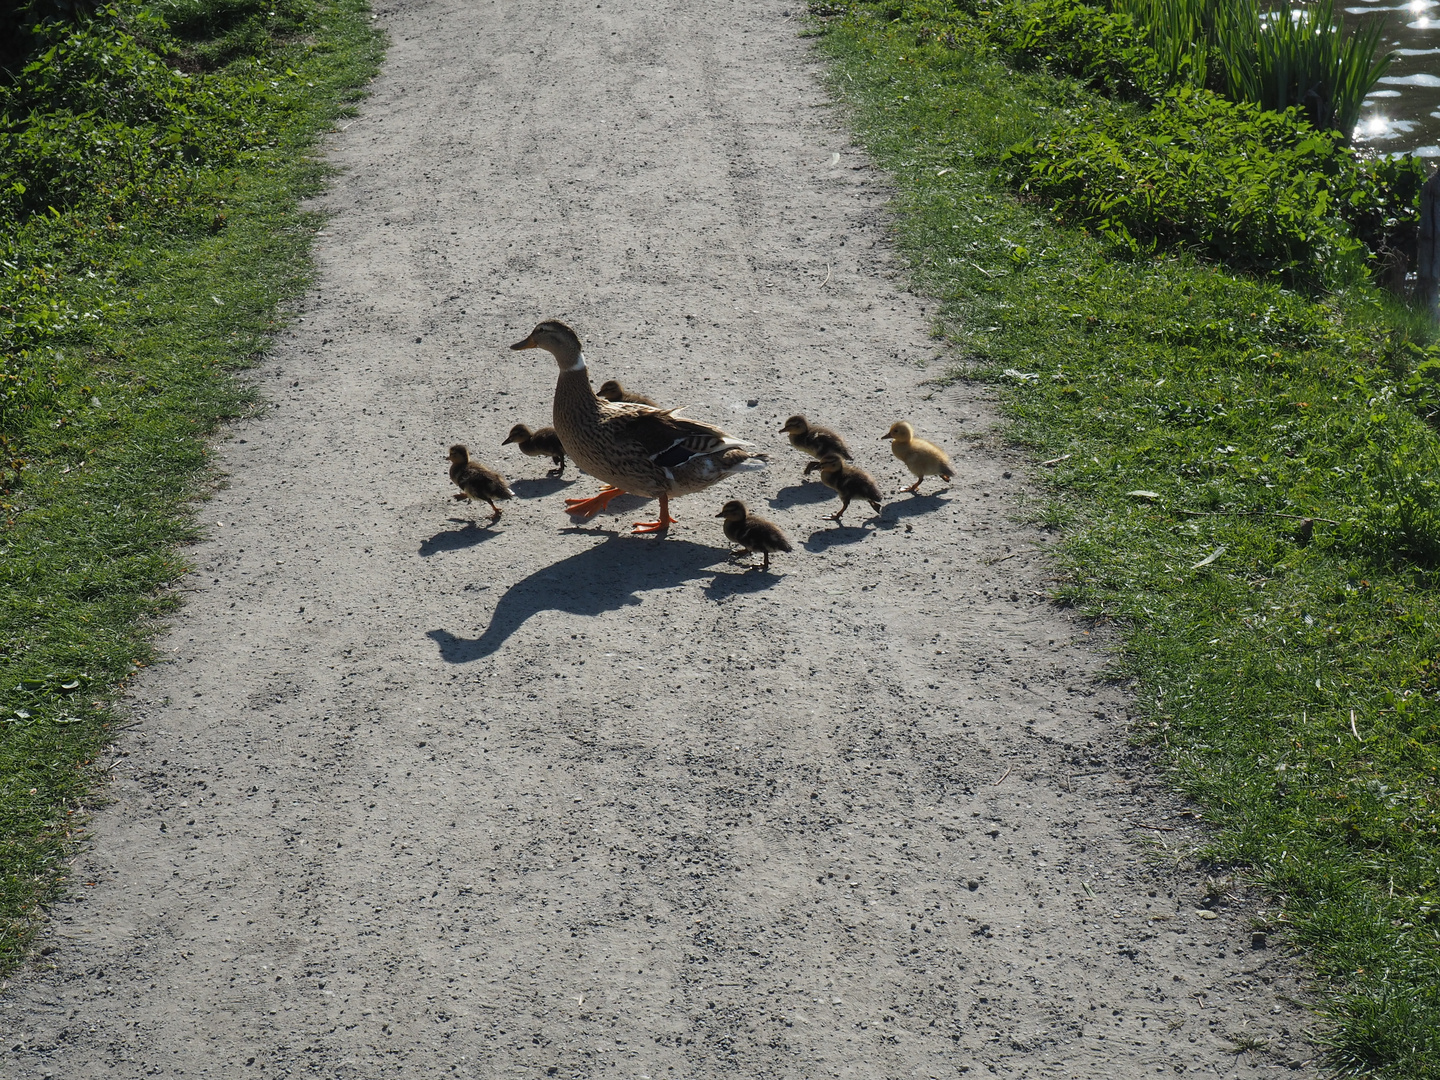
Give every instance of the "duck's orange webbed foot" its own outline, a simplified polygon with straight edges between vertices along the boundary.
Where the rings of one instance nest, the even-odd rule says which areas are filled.
[[[565,499],[566,512],[572,516],[591,517],[605,509],[611,500],[625,493],[622,489],[608,485],[593,497],[582,499]]]
[[[659,497],[660,511],[658,520],[654,522],[636,522],[633,528],[634,534],[646,534],[663,532],[667,531],[670,525],[678,522],[668,514],[668,498],[663,495]]]

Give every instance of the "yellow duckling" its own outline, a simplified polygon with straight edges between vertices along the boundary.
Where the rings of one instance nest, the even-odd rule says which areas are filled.
[[[724,504],[716,517],[724,519],[723,529],[727,538],[733,542],[741,545],[743,550],[735,554],[741,556],[757,552],[762,553],[764,559],[762,569],[769,570],[771,552],[792,552],[792,546],[778,527],[768,520],[749,514],[746,506],[741,500],[730,500]]]
[[[563,476],[566,462],[565,449],[553,427],[543,427],[533,432],[525,424],[515,424],[501,445],[516,444],[522,453],[530,457],[550,457],[557,468],[546,471],[548,476]]]
[[[842,437],[832,430],[824,427],[809,424],[805,416],[797,414],[787,418],[779,433],[788,434],[790,445],[818,460],[807,463],[804,472],[806,476],[820,467],[818,459],[831,452],[838,453],[844,460],[851,460],[852,456]]]
[[[830,520],[841,521],[843,514],[853,499],[858,498],[868,501],[877,515],[881,513],[883,496],[873,478],[865,471],[844,461],[838,453],[831,451],[820,459],[820,474],[822,482],[837,493],[843,501],[839,511],[829,516]]]
[[[627,492],[659,500],[659,520],[635,524],[637,533],[664,533],[675,520],[669,514],[669,499],[703,490],[739,471],[765,467],[768,456],[745,449],[744,444],[714,426],[677,416],[675,411],[630,402],[612,403],[597,397],[591,387],[580,341],[572,329],[556,320],[540,322],[527,338],[510,346],[515,350],[540,348],[551,353],[559,369],[553,405],[553,424],[567,452],[580,469],[608,485],[590,499],[566,499],[567,512],[589,518],[602,510],[614,497]]]
[[[892,440],[892,453],[917,477],[917,483],[903,490],[916,494],[924,478],[929,475],[937,475],[948,483],[952,478],[952,465],[946,452],[934,444],[915,437],[913,428],[908,422],[896,421],[882,438]]]
[[[614,403],[627,402],[646,405],[658,408],[657,402],[645,396],[626,389],[615,379],[604,381],[596,392],[596,396]]]
[[[504,478],[500,474],[469,458],[467,446],[459,444],[451,446],[447,459],[452,463],[448,474],[460,490],[453,498],[460,501],[476,499],[488,502],[494,514],[492,524],[501,516],[501,511],[495,504],[495,500],[509,500],[513,494]]]

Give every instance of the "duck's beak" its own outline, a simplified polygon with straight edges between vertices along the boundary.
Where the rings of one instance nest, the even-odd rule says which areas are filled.
[[[510,346],[510,349],[516,351],[530,349],[538,347],[534,339],[533,331],[527,338]]]
[[[894,438],[894,432],[888,432],[880,437],[883,440],[890,440]]]
[[[507,445],[513,442],[518,441],[513,437],[508,437],[504,440],[503,440],[501,445]],[[516,348],[518,346],[512,346],[512,348]]]
[[[724,512],[721,512],[714,515],[717,518],[722,518],[726,516]]]

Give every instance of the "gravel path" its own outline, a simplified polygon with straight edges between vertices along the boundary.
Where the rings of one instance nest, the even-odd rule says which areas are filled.
[[[355,1077],[1081,1077],[1310,1075],[1295,972],[1278,950],[1252,948],[1254,908],[1239,898],[1209,902],[1204,878],[1174,866],[1200,828],[1126,745],[1127,702],[1096,678],[1105,658],[1081,626],[1043,601],[1051,537],[1017,524],[1026,466],[1001,448],[983,393],[922,384],[941,370],[923,299],[905,291],[887,243],[886,189],[827,101],[796,13],[773,1],[409,0],[378,12],[394,47],[361,117],[336,138],[317,285],[258,377],[275,408],[236,429],[221,454],[231,482],[208,504],[188,602],[139,687],[109,806],[35,962],[0,998],[0,1075]],[[627,497],[586,528],[569,527],[560,498],[598,489],[498,446],[513,422],[546,423],[556,369],[547,354],[505,349],[549,315],[578,327],[596,380],[613,377],[774,451],[773,468],[674,505],[680,524],[665,541],[626,535],[648,505]],[[899,417],[951,448],[960,471],[947,491],[893,499],[881,522],[826,523],[833,502],[775,431],[793,410],[840,428],[888,491],[910,482],[879,437]],[[797,546],[768,576],[728,561],[715,511],[736,496],[780,522]],[[508,473],[518,494],[494,529],[450,500],[443,451],[456,440]]]

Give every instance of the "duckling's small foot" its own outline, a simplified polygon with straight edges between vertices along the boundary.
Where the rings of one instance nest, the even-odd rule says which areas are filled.
[[[907,493],[918,494],[918,489],[923,481],[923,477],[919,480],[917,480],[915,484],[902,490]]]
[[[660,509],[658,520],[654,522],[636,522],[633,528],[634,534],[640,534],[661,533],[667,531],[670,525],[678,522],[668,514],[668,498],[663,494],[659,499]]]
[[[591,517],[604,510],[615,497],[625,493],[622,489],[608,485],[593,497],[586,499],[565,499],[566,512],[572,516]]]

